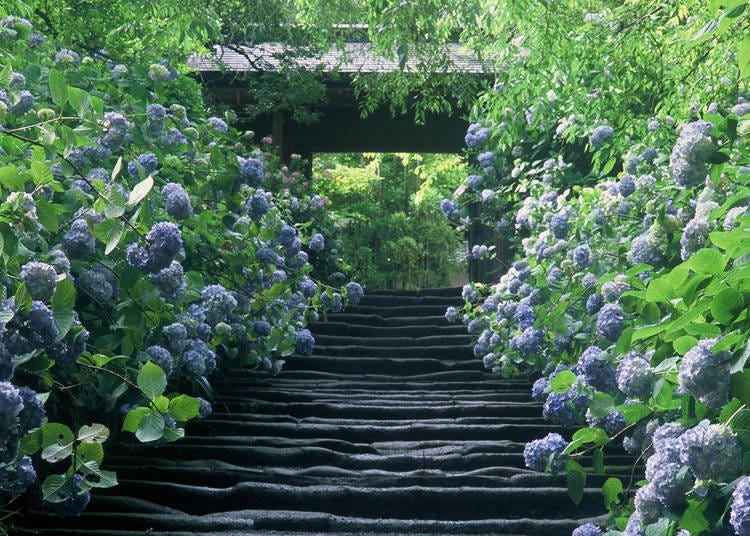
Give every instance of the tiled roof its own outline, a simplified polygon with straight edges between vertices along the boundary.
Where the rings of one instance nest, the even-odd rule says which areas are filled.
[[[343,73],[385,73],[399,70],[399,59],[388,59],[381,56],[374,56],[370,43],[345,43],[343,51],[337,48],[332,48],[327,52],[307,56],[295,53],[280,43],[265,43],[252,46],[215,46],[213,54],[194,57],[189,60],[189,65],[198,71],[207,72],[221,71],[240,72],[250,72],[275,71],[285,62],[309,70],[322,69],[326,72],[337,71]],[[444,49],[445,58],[450,67],[445,70],[478,74],[486,72],[486,65],[474,54],[457,44],[447,44]],[[413,70],[417,65],[416,59],[409,58],[405,65],[405,70]]]

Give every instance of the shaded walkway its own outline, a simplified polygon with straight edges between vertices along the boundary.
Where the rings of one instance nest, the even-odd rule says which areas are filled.
[[[245,535],[380,534],[569,535],[582,519],[604,512],[599,487],[588,488],[578,508],[568,499],[564,478],[539,474],[523,468],[523,443],[557,429],[541,419],[541,407],[530,399],[528,381],[504,380],[483,371],[479,360],[472,356],[469,337],[461,325],[448,325],[442,315],[447,305],[458,303],[456,289],[430,291],[372,294],[346,312],[330,316],[329,322],[310,325],[317,342],[314,356],[292,358],[278,378],[239,370],[218,390],[226,408],[217,403],[212,418],[189,427],[187,439],[162,446],[132,445],[119,448],[117,455],[107,455],[119,476],[120,486],[94,496],[88,512],[76,519],[35,518],[32,525],[49,527],[47,533],[105,535],[148,534],[157,535]],[[589,485],[600,486],[602,477],[591,477]]]

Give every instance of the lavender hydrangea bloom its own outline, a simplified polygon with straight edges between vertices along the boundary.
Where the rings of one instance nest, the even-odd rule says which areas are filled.
[[[184,273],[182,265],[177,261],[172,261],[169,266],[154,274],[149,274],[149,280],[159,291],[161,298],[170,303],[174,303],[184,297],[187,292],[187,284],[184,278]]]
[[[646,477],[649,481],[649,487],[650,493],[663,507],[675,507],[684,503],[686,494],[692,486],[692,479],[685,475],[681,474],[683,464],[675,462],[661,452],[657,451],[647,460],[646,467]]]
[[[712,350],[718,339],[708,339],[700,341],[684,355],[678,373],[678,380],[680,391],[689,393],[710,408],[717,409],[728,402],[730,371],[730,354],[726,351],[719,352],[715,355]]]
[[[39,399],[36,392],[30,388],[22,386],[18,388],[19,394],[23,402],[23,408],[19,416],[19,428],[22,435],[41,426],[46,415],[46,412],[42,402]]]
[[[460,216],[460,211],[453,200],[447,199],[443,199],[440,204],[440,210],[447,218],[452,219],[458,219]]]
[[[597,334],[610,342],[616,342],[624,330],[625,326],[624,321],[624,315],[621,307],[617,304],[609,303],[602,307],[599,312],[596,327]]]
[[[162,190],[162,194],[165,199],[165,209],[168,214],[177,220],[184,220],[193,215],[193,208],[188,193],[182,185],[170,182],[166,184]]]
[[[495,161],[496,156],[492,151],[488,151],[482,153],[477,156],[477,161],[480,167],[485,168],[492,167]]]
[[[563,452],[569,443],[559,434],[555,433],[551,433],[541,439],[535,440],[526,443],[523,455],[526,466],[535,471],[544,472],[548,466],[553,474],[564,470],[567,457]]]
[[[64,235],[61,245],[63,251],[68,257],[76,259],[84,259],[94,253],[95,249],[95,241],[93,236],[89,230],[87,223],[84,219],[76,219],[72,224],[68,232]]]
[[[153,104],[149,104],[146,109],[146,114],[149,131],[153,137],[160,135],[164,127],[164,123],[166,118],[166,109],[161,104],[155,103]]]
[[[171,375],[173,368],[173,360],[171,354],[165,347],[154,345],[147,348],[145,351],[148,355],[151,361],[162,369],[167,377]]]
[[[631,264],[635,265],[640,263],[644,263],[653,266],[657,265],[661,260],[660,252],[651,246],[648,239],[648,234],[643,235],[640,235],[632,239],[628,255],[628,259]]]
[[[325,247],[325,239],[323,235],[319,233],[315,233],[311,238],[308,245],[310,250],[318,252],[323,250]]]
[[[552,266],[548,271],[546,278],[547,283],[549,286],[553,286],[559,283],[564,276],[564,272],[558,267]]]
[[[574,387],[563,393],[555,392],[557,391],[550,392],[544,404],[543,411],[543,417],[548,420],[566,427],[584,422],[584,415],[589,403],[589,399],[583,394],[578,392]]]
[[[312,280],[306,277],[297,284],[297,288],[306,298],[310,298],[314,296],[317,291],[317,284]]]
[[[467,177],[465,183],[468,187],[476,190],[483,182],[483,177],[479,175],[472,174]]]
[[[680,240],[681,250],[680,254],[683,261],[687,261],[693,253],[702,248],[705,244],[711,231],[711,227],[705,218],[696,216],[688,222],[684,229]]]
[[[733,501],[730,512],[730,523],[737,535],[738,536],[750,536],[750,477],[746,476],[739,480],[732,494]]]
[[[46,263],[35,261],[30,261],[22,266],[20,274],[21,279],[25,285],[28,293],[35,300],[46,302],[51,299],[56,289],[56,280],[57,274],[53,266]]]
[[[262,190],[258,190],[247,202],[246,208],[249,217],[255,221],[260,221],[265,214],[269,211],[269,204],[265,192]]]
[[[0,382],[0,463],[8,463],[14,459],[18,450],[19,414],[23,408],[23,401],[17,388],[9,382]]]
[[[698,480],[722,481],[727,482],[732,480],[742,472],[742,449],[736,434],[728,426],[721,424],[708,424],[708,421],[704,421],[698,425],[684,432],[678,440],[680,461],[688,467]]]
[[[581,355],[574,369],[577,374],[583,377],[586,384],[603,392],[612,392],[616,384],[615,379],[615,370],[612,363],[608,358],[608,354],[595,346],[590,346]]]
[[[574,249],[572,254],[572,258],[575,268],[579,270],[582,270],[592,265],[593,263],[592,253],[589,244],[581,244]]]
[[[626,424],[625,418],[623,412],[619,411],[612,411],[603,417],[595,418],[589,410],[586,415],[586,421],[590,427],[595,427],[603,429],[608,435],[613,436],[625,428]]]
[[[532,327],[537,318],[533,308],[531,305],[525,302],[520,302],[516,309],[513,316],[513,320],[517,322],[522,331]]]
[[[654,523],[661,517],[664,511],[664,507],[656,493],[654,488],[650,483],[636,490],[634,502],[635,506],[635,516],[642,524],[647,525]]]
[[[185,325],[179,322],[175,322],[166,326],[162,329],[162,333],[167,349],[173,354],[178,355],[182,353],[187,343],[187,337],[188,333]]]
[[[574,530],[571,536],[602,536],[602,531],[598,527],[591,523],[588,523],[581,525]]]
[[[218,117],[209,117],[206,122],[213,127],[213,128],[219,132],[227,132],[228,128],[226,122],[222,119]]]
[[[188,143],[188,141],[184,134],[178,129],[172,126],[165,134],[161,136],[161,143],[167,147],[173,147],[186,144]]]
[[[114,298],[119,294],[119,288],[115,274],[107,267],[101,264],[95,264],[91,270],[82,270],[76,281],[78,288],[88,297],[102,305],[109,306]]]
[[[240,177],[242,182],[254,187],[260,186],[263,181],[265,175],[264,174],[263,164],[260,160],[253,158],[244,159],[244,158],[237,156],[240,167]]]
[[[25,454],[17,463],[7,466],[0,470],[0,491],[8,494],[13,497],[23,494],[28,488],[36,480],[37,476],[33,466],[32,459]]]
[[[190,375],[201,377],[209,374],[215,370],[216,364],[216,358],[215,354],[206,344],[202,339],[188,339],[185,349],[182,354],[178,363],[181,369]]]
[[[508,342],[508,346],[523,356],[528,356],[538,354],[542,348],[542,343],[544,343],[544,333],[541,329],[537,329],[532,327],[528,327],[519,334],[514,337]]]
[[[208,417],[214,411],[210,402],[200,397],[195,397],[199,402],[199,418],[204,419]]]
[[[590,143],[592,147],[598,148],[602,147],[607,141],[613,137],[614,131],[612,127],[608,125],[600,125],[595,128],[592,133],[590,137]]]
[[[104,124],[108,127],[100,141],[101,146],[111,151],[118,150],[126,140],[131,124],[122,114],[115,112],[106,112],[104,118]],[[96,159],[102,159],[103,154],[99,154]],[[83,152],[86,152],[86,147]]]
[[[465,301],[474,302],[477,298],[477,291],[469,284],[467,284],[462,287],[462,297]]]
[[[237,300],[221,285],[208,285],[201,291],[201,304],[204,310],[206,321],[209,325],[214,326],[220,322],[224,322],[237,305]]]
[[[445,317],[448,322],[453,323],[457,321],[458,315],[458,311],[455,307],[451,306],[449,306],[446,310]]]
[[[355,305],[359,303],[364,295],[364,291],[359,283],[352,281],[346,285],[347,297],[348,302]]]
[[[298,331],[296,336],[295,347],[296,351],[301,355],[306,356],[312,354],[313,349],[315,342],[314,338],[308,329],[304,328]]]
[[[541,402],[545,400],[547,396],[546,390],[550,385],[550,380],[546,377],[540,377],[533,383],[531,395],[533,400]]]
[[[626,197],[630,196],[635,192],[636,188],[635,180],[632,175],[627,174],[620,178],[618,185],[618,190],[621,196]]]
[[[558,239],[563,239],[567,238],[569,231],[569,224],[567,214],[561,213],[557,213],[551,216],[549,228],[552,232],[554,237]]]
[[[80,60],[80,55],[74,51],[64,48],[57,52],[55,56],[55,60],[58,64],[65,65],[72,65],[77,64]]]
[[[586,305],[586,309],[589,314],[594,314],[598,312],[602,308],[604,301],[600,294],[591,294],[587,299]]]
[[[641,526],[637,516],[633,516],[628,522],[623,536],[646,536],[645,530]]]
[[[54,321],[53,312],[43,302],[34,300],[28,313],[27,318],[27,322],[30,333],[30,340],[35,347],[40,348],[47,348],[54,344],[58,335],[58,329]]]
[[[636,351],[631,351],[623,357],[617,367],[616,374],[616,380],[618,388],[627,396],[638,399],[646,398],[651,395],[654,383],[654,377],[652,369],[649,363],[644,356]]]
[[[334,312],[341,312],[343,305],[341,294],[337,292],[330,292],[327,290],[321,293],[320,298],[320,302],[323,307]]]
[[[479,123],[473,123],[468,128],[464,140],[468,148],[475,148],[487,141],[489,137],[489,129],[480,125]]]
[[[679,137],[670,155],[670,165],[673,177],[678,186],[687,188],[703,182],[708,172],[708,160],[715,148],[714,142],[710,136],[710,132],[714,127],[713,123],[702,120],[698,120],[682,126]]]
[[[148,244],[148,250],[131,243],[127,250],[126,257],[129,264],[147,273],[156,273],[169,266],[183,245],[180,230],[176,225],[170,222],[159,222],[154,224],[146,237]]]

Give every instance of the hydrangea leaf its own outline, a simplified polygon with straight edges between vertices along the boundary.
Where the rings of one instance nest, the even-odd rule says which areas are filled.
[[[605,416],[614,410],[614,400],[612,396],[601,392],[596,392],[591,401],[589,408],[594,417],[600,418]]]
[[[575,383],[576,379],[576,375],[572,371],[568,370],[563,370],[556,374],[550,381],[551,388],[556,392],[563,393],[569,389]]]
[[[71,281],[67,278],[57,282],[57,286],[53,296],[51,306],[53,314],[53,319],[58,330],[58,340],[62,340],[68,333],[74,322],[74,309],[76,296],[75,287]]]
[[[95,423],[90,426],[84,424],[79,430],[77,439],[82,443],[102,443],[108,439],[109,435],[109,431],[107,427],[101,424]]]
[[[124,215],[126,208],[126,203],[124,198],[114,187],[105,195],[104,204],[104,212],[107,219],[118,218]]]
[[[683,355],[689,351],[697,342],[696,338],[689,335],[679,337],[674,340],[672,344],[674,349],[679,355]]]
[[[125,227],[125,222],[121,219],[108,219],[103,221],[94,228],[93,235],[105,244],[105,255],[108,255],[115,250],[118,245],[120,240],[124,233]]]
[[[615,410],[622,412],[627,424],[632,424],[639,421],[649,415],[653,414],[653,410],[649,405],[638,403],[633,404],[626,404],[615,407]]]
[[[151,401],[162,395],[167,384],[166,375],[162,368],[150,361],[144,364],[139,373],[137,379],[137,385],[144,395]]]
[[[705,500],[697,501],[691,498],[688,502],[688,507],[679,520],[679,526],[693,534],[700,534],[709,529],[710,525],[706,519],[704,513],[710,502]]]
[[[185,433],[184,428],[180,427],[171,428],[169,427],[165,427],[163,434],[164,439],[168,442],[176,441],[184,437]]]
[[[671,521],[666,518],[661,518],[655,523],[647,526],[645,530],[646,536],[668,536],[670,533],[670,529]]]
[[[70,485],[66,486],[67,480],[65,476],[55,474],[47,477],[42,485],[42,490],[43,500],[52,503],[65,501],[70,495]]]
[[[186,421],[199,415],[200,403],[196,398],[186,395],[180,395],[170,400],[168,411],[170,416],[177,421]]]
[[[727,257],[717,250],[712,248],[703,248],[693,254],[687,262],[690,268],[697,273],[702,274],[720,275],[723,271],[727,261]]]
[[[121,429],[128,432],[135,433],[144,417],[150,412],[149,408],[141,406],[135,408],[130,410],[127,414],[125,418]]]
[[[82,443],[76,446],[75,453],[76,459],[78,464],[83,464],[90,461],[94,461],[100,464],[104,456],[104,450],[102,444],[98,443]]]
[[[70,428],[65,425],[58,423],[47,423],[41,428],[42,432],[42,458],[53,463],[66,458],[72,454],[75,437]]]
[[[43,162],[35,161],[31,161],[31,173],[33,181],[36,186],[43,186],[52,182],[54,179],[52,172],[47,165]]]
[[[118,482],[117,481],[116,475],[113,471],[103,470],[100,468],[98,462],[91,460],[79,466],[79,469],[84,475],[85,482],[91,487],[96,488],[108,488],[116,486]]]
[[[711,302],[711,311],[714,319],[724,325],[729,325],[734,321],[736,316],[744,307],[744,296],[737,290],[733,288],[725,288],[716,295]]]
[[[730,395],[731,395],[739,399],[742,403],[750,404],[750,370],[744,370],[734,374],[732,374],[730,381]]]
[[[59,228],[59,220],[56,212],[53,206],[41,197],[36,198],[36,204],[38,220],[47,231],[52,232],[56,232]]]
[[[154,183],[153,179],[150,174],[144,179],[137,184],[130,193],[127,202],[127,206],[133,206],[138,203],[146,197],[153,187]]]
[[[49,76],[49,80],[50,94],[54,103],[58,106],[62,108],[66,102],[68,97],[68,93],[67,82],[64,75],[55,69],[50,69]]]
[[[566,463],[567,487],[569,496],[574,504],[579,505],[583,497],[586,481],[586,473],[582,466],[578,463],[572,460],[568,460]]]
[[[150,410],[142,419],[135,433],[138,440],[142,442],[150,442],[158,440],[164,436],[165,426],[165,422],[162,414],[157,411]]]
[[[620,495],[624,490],[622,483],[619,478],[609,477],[602,486],[602,493],[605,505],[609,510],[618,504]]]

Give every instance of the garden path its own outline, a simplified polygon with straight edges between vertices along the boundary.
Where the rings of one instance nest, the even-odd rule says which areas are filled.
[[[456,288],[368,294],[359,305],[310,326],[318,342],[313,357],[292,357],[278,377],[269,377],[256,372],[237,370],[217,388],[220,398],[210,419],[190,425],[186,439],[161,446],[133,444],[118,446],[108,464],[119,473],[120,486],[93,496],[89,509],[81,517],[63,520],[38,515],[27,522],[44,533],[114,536],[149,533],[153,536],[353,535],[357,534],[567,536],[583,520],[602,515],[601,477],[592,476],[578,508],[568,499],[564,477],[535,473],[523,467],[523,443],[558,429],[542,420],[540,405],[530,399],[529,381],[503,379],[483,371],[480,360],[472,356],[470,338],[462,325],[448,325],[443,316],[446,306],[460,304]]]

